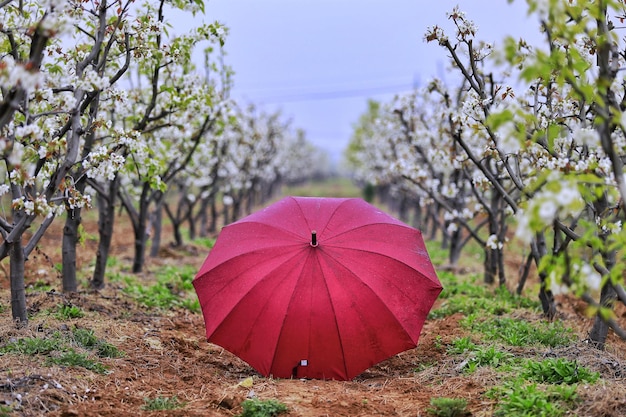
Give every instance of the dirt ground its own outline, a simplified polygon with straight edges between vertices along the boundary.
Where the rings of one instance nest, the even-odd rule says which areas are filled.
[[[465,333],[459,324],[460,314],[426,322],[417,348],[400,354],[373,367],[351,381],[292,380],[263,378],[243,362],[219,347],[205,342],[203,316],[183,310],[164,313],[140,307],[121,291],[120,284],[110,283],[100,292],[83,291],[67,296],[55,291],[30,291],[27,303],[31,314],[51,308],[67,300],[87,313],[81,318],[62,321],[50,316],[34,316],[26,329],[16,329],[10,319],[8,278],[1,278],[0,301],[6,307],[0,317],[0,344],[14,338],[38,336],[56,331],[65,332],[74,327],[93,329],[97,337],[105,339],[126,353],[122,358],[101,360],[111,372],[102,375],[84,369],[47,366],[41,356],[8,355],[0,356],[0,404],[21,405],[14,415],[29,416],[232,416],[241,413],[241,403],[247,398],[276,399],[289,407],[288,416],[424,416],[432,397],[458,397],[467,399],[472,416],[493,415],[496,400],[484,400],[483,393],[500,382],[497,372],[488,367],[479,368],[474,374],[466,374],[458,369],[460,358],[446,354],[446,344]],[[576,415],[618,416],[626,414],[626,344],[611,334],[606,352],[598,352],[582,342],[558,352],[511,352],[520,355],[540,354],[570,357],[601,373],[606,382],[581,388],[582,402]],[[41,243],[42,250],[32,256],[28,263],[27,284],[42,280],[60,286],[60,279],[53,265],[60,262],[59,240],[61,231],[59,227]],[[148,272],[168,265],[192,265],[198,268],[206,256],[206,250],[188,245],[182,250],[164,249],[160,258],[149,260]],[[563,299],[560,317],[577,330],[582,341],[589,328],[589,320],[583,314],[581,306]],[[132,253],[132,232],[118,229],[112,255],[130,265]],[[185,407],[169,411],[144,411],[145,398],[165,397],[176,396]],[[89,269],[96,243],[88,239],[81,250],[80,269]],[[137,277],[148,284],[154,281],[154,273],[146,272]],[[239,383],[249,377],[253,378],[252,387]],[[532,321],[539,317],[523,317]]]

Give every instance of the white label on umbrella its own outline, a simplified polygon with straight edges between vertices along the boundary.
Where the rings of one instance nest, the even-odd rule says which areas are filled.
[[[308,360],[304,359],[300,361],[300,366],[308,366]]]

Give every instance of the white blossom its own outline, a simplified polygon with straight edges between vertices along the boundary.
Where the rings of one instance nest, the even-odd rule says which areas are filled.
[[[223,198],[223,204],[227,206],[231,206],[234,202],[234,200],[232,196],[228,195],[224,195]]]
[[[584,281],[589,288],[593,290],[599,290],[601,283],[601,275],[591,267],[591,265],[584,263],[580,269],[580,273],[583,277]]]
[[[496,235],[492,234],[493,235],[490,235],[485,244],[486,247],[493,250],[502,249],[503,247],[503,243],[499,241]]]
[[[595,129],[589,127],[583,128],[575,125],[572,135],[575,142],[581,144],[591,147],[589,148],[596,148],[600,146],[600,139],[598,133]]]

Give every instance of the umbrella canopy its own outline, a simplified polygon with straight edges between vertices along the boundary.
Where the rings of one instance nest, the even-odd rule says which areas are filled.
[[[395,354],[416,346],[425,319],[442,288],[428,255],[421,233],[360,199],[287,197],[272,205],[223,228],[214,246],[193,282],[203,311],[208,341],[221,346],[238,356],[265,376],[349,380],[375,364]]]

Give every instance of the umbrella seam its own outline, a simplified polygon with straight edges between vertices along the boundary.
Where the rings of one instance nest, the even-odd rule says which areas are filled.
[[[326,278],[324,277],[323,281],[326,291],[332,310],[335,326],[339,340],[340,345],[343,359],[344,358],[343,364],[344,370],[344,374],[347,378],[349,374],[347,367],[346,354],[345,350],[342,336],[339,324],[337,320],[337,316],[335,306],[332,295],[328,286]],[[316,256],[315,258],[321,271],[322,267],[320,261],[320,256]],[[331,259],[335,259],[323,250],[321,252]]]
[[[257,220],[247,220],[243,219],[238,222],[237,221],[237,225],[252,224],[258,224],[266,227],[270,227],[295,237],[302,238],[302,236],[288,229],[272,224],[264,222]],[[234,225],[236,224],[231,224]]]
[[[379,226],[383,225],[389,227],[396,226],[394,227],[399,227],[403,229],[407,229],[410,231],[416,231],[420,233],[422,232],[410,226],[403,224],[391,223],[381,222],[369,223],[354,227],[332,236],[327,238],[327,240],[333,239],[341,236],[345,234],[353,232],[353,231],[361,229],[372,226]]]

